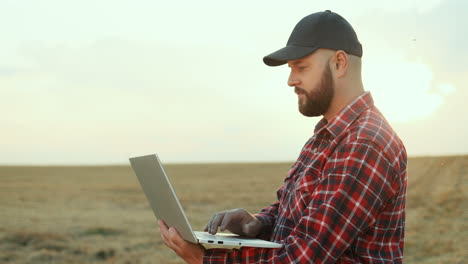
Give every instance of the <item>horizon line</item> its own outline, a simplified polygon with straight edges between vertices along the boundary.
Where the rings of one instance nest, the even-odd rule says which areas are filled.
[[[0,163],[0,167],[100,167],[123,166],[129,166],[131,163],[113,162],[107,163]],[[226,161],[180,161],[165,162],[164,165],[205,165],[228,164],[269,164],[276,163],[274,164],[285,163],[294,163],[294,160],[289,160],[267,161],[263,160],[251,161],[234,160],[230,161],[226,160]],[[433,158],[443,158],[464,157],[468,157],[468,153],[463,154],[430,155],[408,155],[408,159]]]

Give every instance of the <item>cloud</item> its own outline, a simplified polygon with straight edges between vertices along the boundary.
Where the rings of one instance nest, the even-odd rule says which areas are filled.
[[[17,68],[18,67],[6,66],[0,66],[0,78],[11,77],[23,71],[23,69]]]
[[[252,160],[293,160],[306,139],[312,135],[316,119],[306,119],[297,113],[297,99],[286,83],[288,68],[270,68],[263,65],[261,57],[283,46],[298,19],[312,12],[328,9],[336,11],[351,21],[364,45],[364,77],[366,88],[373,92],[376,103],[401,132],[401,136],[408,141],[410,153],[446,153],[468,148],[459,133],[468,134],[466,115],[462,115],[468,95],[465,89],[467,70],[466,36],[460,34],[468,25],[463,13],[468,7],[466,1],[399,1],[393,2],[362,1],[359,8],[352,1],[299,1],[295,4],[268,1],[244,2],[228,5],[217,2],[190,3],[188,8],[180,9],[177,2],[162,3],[147,1],[138,6],[116,2],[82,2],[72,8],[58,1],[44,1],[23,13],[23,4],[11,2],[10,9],[0,7],[0,21],[4,28],[2,40],[6,48],[0,51],[3,60],[0,69],[0,111],[7,114],[0,125],[3,135],[0,144],[5,147],[0,158],[3,162],[22,160],[41,162],[72,162],[87,163],[125,161],[132,151],[138,154],[154,151],[163,152],[169,161]],[[112,12],[102,12],[113,5]],[[432,139],[438,147],[428,144]],[[457,130],[451,124],[461,124]]]
[[[433,73],[431,69],[428,65],[409,61],[396,57],[382,61],[377,59],[368,59],[363,67],[364,83],[366,88],[371,90],[378,105],[387,118],[392,122],[408,122],[421,119],[431,118],[434,113],[445,103],[449,95],[455,92],[456,89],[453,84],[446,83],[436,84],[433,81]]]

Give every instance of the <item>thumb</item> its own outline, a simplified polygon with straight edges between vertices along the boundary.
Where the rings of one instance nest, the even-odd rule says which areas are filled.
[[[178,247],[180,247],[183,243],[184,241],[178,232],[174,227],[170,227],[169,230],[170,235],[172,243]]]

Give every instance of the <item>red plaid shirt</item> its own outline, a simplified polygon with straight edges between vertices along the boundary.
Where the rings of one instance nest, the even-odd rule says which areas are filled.
[[[405,201],[407,181],[406,163],[407,158],[405,149],[401,141],[375,106],[370,93],[366,92],[346,107],[328,123],[326,119],[322,119],[316,126],[313,137],[305,144],[298,159],[292,167],[282,186],[277,192],[278,201],[256,215],[267,227],[261,237],[285,245],[279,249],[270,249],[245,247],[238,249],[208,249],[203,263],[393,263],[403,263],[404,230],[405,222]]]

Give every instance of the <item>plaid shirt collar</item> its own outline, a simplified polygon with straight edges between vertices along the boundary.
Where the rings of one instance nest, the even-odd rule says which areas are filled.
[[[348,105],[338,114],[329,122],[324,118],[319,121],[315,127],[314,134],[317,135],[321,133],[326,129],[334,138],[338,137],[348,127],[349,127],[360,114],[374,105],[374,101],[370,92],[366,90],[366,92],[358,97],[352,102]]]

